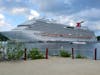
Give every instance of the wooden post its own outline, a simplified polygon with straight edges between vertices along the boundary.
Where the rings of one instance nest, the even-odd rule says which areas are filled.
[[[74,59],[74,48],[72,48],[72,59]]]
[[[27,49],[25,47],[24,54],[24,60],[26,61],[27,56],[26,53]]]
[[[95,48],[94,51],[94,60],[97,60],[97,48]]]
[[[46,59],[48,59],[48,48],[46,48]]]

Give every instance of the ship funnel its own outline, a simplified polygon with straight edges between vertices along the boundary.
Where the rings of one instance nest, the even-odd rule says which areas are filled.
[[[80,21],[82,22],[77,22],[76,28],[77,27],[81,27],[81,23],[84,23],[84,21]]]

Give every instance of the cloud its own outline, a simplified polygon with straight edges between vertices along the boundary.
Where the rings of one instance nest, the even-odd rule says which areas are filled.
[[[86,26],[91,30],[96,31],[94,32],[99,31],[100,33],[100,16],[99,12],[100,14],[100,9],[94,8],[90,8],[92,9],[86,9],[76,13],[69,15],[65,15],[55,16],[55,18],[57,21],[58,22],[62,24],[68,25],[71,26],[76,26],[76,23],[81,21],[85,21],[84,22],[82,25],[82,26]]]
[[[1,10],[0,8],[0,11],[3,13],[8,13],[6,14],[10,15],[14,17],[18,17],[19,15],[19,19],[21,17],[25,17],[25,20],[29,20],[33,18],[37,18],[40,17],[40,12],[39,14],[36,10],[30,9],[29,9],[26,7],[13,7],[9,9],[8,9],[4,7],[3,6]],[[6,11],[6,9],[7,9],[7,10]],[[4,12],[5,11],[7,12]]]
[[[99,8],[100,3],[99,5],[100,1],[99,0],[95,1],[96,0],[86,0],[88,1],[82,0],[28,0],[33,3],[34,6],[34,4],[38,6],[38,8],[40,11],[48,13],[49,11],[49,13],[60,14],[60,15],[63,14],[73,14],[81,11],[85,9],[95,8]]]
[[[61,13],[67,13],[71,12],[66,10],[70,9],[71,2],[74,0],[31,0],[29,1],[33,3],[34,4],[32,5],[37,4],[39,10],[43,12],[50,12],[48,13],[52,12],[50,13],[56,13],[56,14]],[[65,12],[65,11],[66,11],[67,12]]]
[[[81,0],[23,0],[25,1],[21,0],[3,0],[5,1],[2,0],[0,3],[0,7],[4,6],[5,8],[6,6],[7,10],[9,9],[16,8],[20,8],[20,7],[25,8],[29,8],[33,9],[31,8],[35,9],[34,8],[39,10],[41,12],[48,13],[61,14],[59,15],[64,14],[71,14],[81,11],[85,9],[90,9],[91,7],[94,8],[92,7],[96,8],[100,7],[99,6],[100,1],[98,0],[97,1],[93,0],[87,0],[89,1]]]
[[[89,21],[86,23],[89,28],[94,31],[100,31],[100,21]]]
[[[4,19],[5,18],[4,15],[0,14],[0,20]]]
[[[36,11],[34,10],[30,10],[30,15],[28,17],[29,21],[30,20],[33,18],[37,18],[41,15]]]
[[[95,21],[100,20],[100,16],[99,12],[100,14],[100,9],[94,8],[90,8],[92,9],[86,9],[76,13],[69,15],[65,14],[67,15],[60,15],[63,17],[67,18],[67,20],[73,20],[77,22],[78,21],[84,20],[87,21]],[[64,20],[66,20],[65,18]]]
[[[93,20],[91,21],[96,20],[100,20],[100,16],[99,12],[100,14],[100,9],[94,8],[90,8],[92,9],[86,9],[81,11],[77,13],[72,15],[74,18],[80,18],[78,19],[82,18],[88,20]]]
[[[27,0],[23,1],[24,0],[2,0],[0,3],[0,8],[4,7],[5,8],[7,9],[5,10],[9,10],[15,8],[28,8],[29,7],[28,3],[29,4]]]
[[[79,12],[71,15],[69,16],[69,20],[72,20],[77,22],[82,21],[83,21],[85,22],[81,25],[86,26],[91,30],[96,31],[100,31],[100,24],[99,26],[100,22],[100,16],[99,12],[100,14],[100,9],[94,8],[90,8],[92,9],[86,9]]]
[[[10,30],[14,28],[15,27],[10,24],[5,20],[5,16],[4,15],[0,13],[0,31],[5,31]]]
[[[12,13],[10,14],[19,15],[24,15],[27,19],[28,17],[28,21],[29,20],[33,18],[37,18],[41,16],[40,15],[36,10],[25,8],[13,8],[10,12]]]
[[[7,9],[5,7],[0,7],[0,12],[3,12]]]
[[[4,24],[6,25],[0,26],[0,31],[8,31],[14,28],[15,27],[9,24]]]
[[[30,15],[28,17],[29,21],[30,20],[33,18],[37,18],[41,15],[36,11],[34,10],[30,10]]]
[[[6,25],[5,24],[4,20],[5,18],[3,14],[0,14],[0,26]]]
[[[27,8],[23,8],[19,7],[21,8],[13,8],[10,12],[13,14],[25,14],[29,11],[28,10]]]
[[[72,18],[71,20],[69,16],[62,15],[60,16],[56,16],[55,18],[57,22],[58,23],[70,26],[76,26],[74,25],[75,23],[73,19]]]

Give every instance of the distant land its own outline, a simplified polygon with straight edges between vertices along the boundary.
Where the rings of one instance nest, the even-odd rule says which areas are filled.
[[[100,41],[100,36],[97,36],[97,40]]]
[[[0,35],[0,41],[5,41],[9,40],[9,39],[1,34]]]

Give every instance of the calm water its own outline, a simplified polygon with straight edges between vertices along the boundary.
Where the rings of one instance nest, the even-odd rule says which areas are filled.
[[[97,59],[100,59],[100,43],[94,43],[90,44],[92,43],[86,44],[77,44],[63,43],[34,43],[36,44],[32,43],[29,43],[25,44],[25,47],[30,48],[28,49],[34,48],[38,48],[42,51],[45,52],[45,49],[48,48],[49,50],[49,55],[55,55],[59,54],[59,50],[63,49],[70,52],[70,54],[73,47],[75,51],[75,53],[74,51],[75,55],[79,54],[83,54],[82,55],[92,59],[95,57],[93,57],[94,55],[94,49],[97,48]]]

